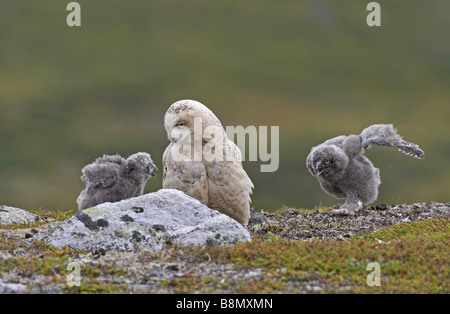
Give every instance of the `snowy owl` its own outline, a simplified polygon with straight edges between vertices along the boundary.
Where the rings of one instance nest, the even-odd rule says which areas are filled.
[[[317,178],[323,190],[329,194],[337,198],[345,198],[346,200],[342,207],[333,213],[346,215],[353,214],[362,208],[363,204],[369,204],[375,201],[378,196],[378,187],[381,183],[379,169],[375,168],[371,161],[363,155],[365,149],[373,145],[377,145],[393,147],[404,153],[419,159],[424,158],[424,152],[415,144],[404,141],[391,124],[378,124],[370,126],[363,130],[360,135],[339,136],[328,140],[321,144],[312,148],[310,153],[307,158],[306,165],[311,174]]]
[[[164,118],[164,124],[168,137],[171,142],[166,149],[163,156],[163,188],[171,188],[180,190],[209,207],[217,210],[240,222],[245,227],[248,223],[250,212],[250,206],[253,184],[242,166],[240,149],[232,141],[228,139],[225,131],[219,120],[212,111],[198,101],[190,100],[182,100],[172,104],[167,111]]]
[[[117,202],[121,200],[142,195],[147,180],[155,176],[158,170],[148,153],[139,152],[130,156],[126,160],[118,155],[105,155],[96,159],[93,163],[85,166],[82,170],[81,180],[86,183],[86,187],[80,194],[77,200],[79,210],[89,208],[105,202]]]

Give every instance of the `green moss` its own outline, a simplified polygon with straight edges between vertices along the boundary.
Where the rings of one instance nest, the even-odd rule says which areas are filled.
[[[94,266],[84,265],[81,267],[80,271],[81,275],[86,277],[89,278],[96,278],[100,276],[104,276],[107,275],[116,277],[125,276],[129,273],[127,271],[113,266],[100,263]]]
[[[442,218],[420,221],[412,223],[403,223],[369,234],[364,235],[363,239],[378,239],[382,241],[388,241],[400,238],[412,239],[417,238],[433,240],[440,240],[444,241],[448,239],[450,232],[450,218]]]
[[[23,276],[28,277],[34,274],[51,275],[55,274],[56,275],[63,274],[65,268],[68,263],[70,258],[78,257],[82,251],[69,248],[65,246],[61,248],[57,248],[40,241],[33,241],[32,245],[29,246],[22,242],[13,239],[0,236],[0,251],[9,255],[10,256],[19,256],[17,257],[12,257],[2,260],[0,264],[0,271],[3,272],[14,271],[18,272]]]
[[[163,280],[161,283],[163,286],[171,288],[174,290],[174,293],[192,293],[196,290],[201,289],[207,285],[214,281],[212,277],[208,277],[200,278],[192,276],[186,277],[175,277],[168,279]]]
[[[129,293],[133,291],[129,286],[124,283],[116,284],[109,282],[103,282],[97,279],[90,279],[81,281],[80,286],[75,285],[71,287],[67,286],[67,285],[63,287],[63,291],[64,290],[74,293],[89,294],[118,294]]]
[[[276,241],[254,240],[250,242],[238,244],[233,247],[209,248],[203,249],[215,260],[221,263],[230,263],[239,268],[257,268],[264,269],[266,273],[274,275],[281,269],[288,271],[290,275],[276,276],[281,282],[288,280],[301,281],[317,276],[322,280],[328,281],[327,287],[332,287],[329,292],[345,290],[350,292],[421,293],[450,293],[449,285],[446,279],[450,277],[449,237],[450,233],[450,222],[448,218],[430,220],[393,226],[362,237],[357,237],[348,241],[323,240],[319,241],[297,241],[280,239]],[[378,262],[381,269],[381,287],[368,287],[366,280],[370,271],[366,270],[369,262]],[[255,289],[248,287],[249,292],[256,290],[260,283],[255,281]]]
[[[69,210],[70,211],[63,211],[59,210],[55,211],[49,211],[41,209],[37,210],[33,210],[29,211],[41,217],[53,219],[57,221],[60,221],[68,219],[73,216],[73,211]]]

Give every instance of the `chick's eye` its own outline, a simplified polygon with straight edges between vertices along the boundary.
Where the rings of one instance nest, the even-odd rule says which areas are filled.
[[[329,165],[331,162],[332,161],[326,160],[325,163],[327,165]]]

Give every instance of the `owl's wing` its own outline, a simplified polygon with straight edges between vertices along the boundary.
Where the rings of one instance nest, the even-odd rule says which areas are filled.
[[[242,224],[247,226],[250,213],[250,207],[252,190],[254,186],[252,182],[243,168],[241,160],[242,156],[240,150],[235,143],[226,138],[223,148],[225,157],[223,161],[215,160],[208,162],[204,161],[208,176],[210,208],[216,209],[233,218]]]
[[[115,183],[119,181],[121,176],[122,168],[120,165],[113,163],[95,163],[95,162],[86,166],[82,170],[82,174],[81,178],[84,183],[89,187],[97,189],[104,189],[112,187]]]
[[[346,136],[342,135],[327,140],[322,144],[325,145],[337,145],[335,146],[341,147],[346,138]]]
[[[197,199],[202,203],[208,206],[209,205],[207,173],[204,164],[200,161],[185,161],[183,160],[179,161],[174,159],[170,150],[174,149],[174,143],[170,143],[163,154],[163,188],[168,189],[175,189],[180,190],[192,197]]]
[[[392,124],[375,124],[377,125],[372,125],[363,130],[360,135],[361,139],[361,144],[363,148],[367,148],[373,145],[393,147],[406,154],[416,158],[422,159],[424,156],[424,152],[420,149],[418,145],[405,141],[404,141]]]

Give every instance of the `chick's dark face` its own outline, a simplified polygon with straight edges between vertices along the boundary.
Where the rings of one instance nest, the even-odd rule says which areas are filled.
[[[332,174],[333,172],[334,161],[332,159],[328,159],[326,158],[316,162],[315,163],[314,165],[317,176],[328,176]]]
[[[317,177],[334,177],[342,175],[344,173],[349,161],[343,150],[333,145],[318,148],[314,153],[313,163],[313,167]]]

